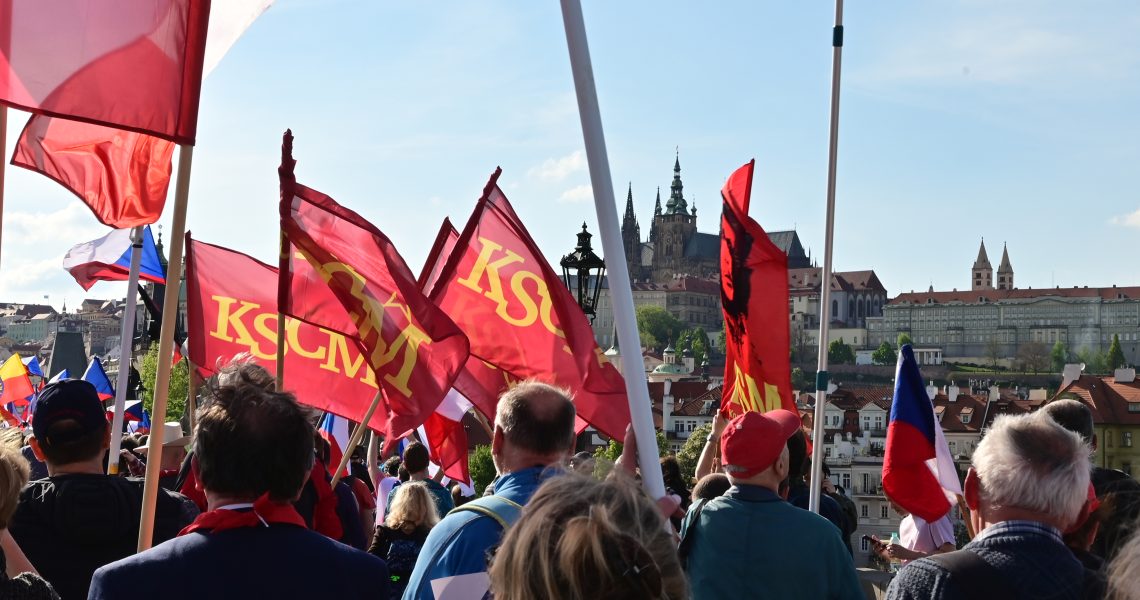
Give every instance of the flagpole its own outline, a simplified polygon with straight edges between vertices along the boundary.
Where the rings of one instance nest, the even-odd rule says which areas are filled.
[[[6,156],[6,148],[8,109],[6,105],[0,105],[0,251],[2,249],[3,211],[4,205],[5,183],[5,176],[7,163]]]
[[[833,59],[831,89],[829,146],[826,218],[823,271],[821,275],[820,330],[818,342],[818,369],[816,377],[816,398],[813,419],[813,440],[811,483],[809,497],[809,510],[819,513],[821,496],[824,436],[824,419],[829,383],[828,370],[828,336],[830,316],[830,284],[832,265],[837,158],[839,108],[843,35],[843,0],[836,0],[833,34]]]
[[[596,209],[604,254],[612,265],[624,265],[626,261],[618,223],[611,176],[580,0],[561,0],[561,6]],[[661,470],[657,466],[659,457],[645,373],[640,360],[621,361],[632,425],[638,444],[638,455],[644,486],[654,499],[664,497],[665,491]],[[608,275],[619,344],[625,348],[640,348],[629,274],[625,268],[613,268]]]
[[[347,444],[347,448],[343,449],[342,456],[336,470],[332,475],[332,480],[331,485],[335,486],[339,480],[351,457],[352,452],[356,448],[363,436],[364,432],[369,430],[368,424],[383,397],[382,389],[378,389],[360,424],[355,428]]]
[[[380,479],[380,467],[378,458],[379,446],[379,437],[375,431],[369,431],[369,441],[367,449],[367,457],[366,461],[370,479],[371,479],[374,487],[378,486]]]
[[[119,463],[118,455],[120,451],[125,408],[125,397],[128,385],[130,368],[132,357],[137,301],[137,289],[141,266],[141,258],[144,234],[142,225],[132,229],[131,238],[132,242],[131,259],[123,317],[121,323],[121,332],[119,366],[116,379],[113,420],[108,462],[108,475],[117,475]]]
[[[187,409],[189,412],[189,425],[192,437],[196,429],[197,421],[197,417],[196,412],[197,408],[196,401],[199,384],[199,379],[194,366],[187,355],[185,359],[187,364],[188,372],[188,384]]]
[[[180,275],[185,237],[187,204],[194,146],[187,144],[182,144],[180,151],[167,273],[161,325],[156,378],[153,388],[152,423],[156,424],[149,434],[149,448],[139,529],[138,548],[140,552],[151,547],[163,447],[164,427],[172,366],[171,362],[180,290]]]
[[[279,248],[277,317],[276,387],[279,392],[283,389],[285,366],[285,357],[287,346],[285,312],[289,302],[291,265],[290,246],[284,230],[284,220],[286,216],[285,199],[292,200],[294,194],[293,187],[296,181],[294,173],[295,161],[292,156],[293,144],[293,136],[289,128],[283,135],[281,151],[281,162],[279,166],[280,194],[282,202],[279,203]]]

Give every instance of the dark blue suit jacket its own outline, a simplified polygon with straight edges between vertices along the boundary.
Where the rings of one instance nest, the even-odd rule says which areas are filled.
[[[340,600],[389,597],[388,569],[383,560],[300,527],[289,525],[274,525],[267,527],[233,529],[216,533],[194,533],[173,539],[144,552],[106,565],[95,571],[88,599],[116,599],[138,597],[151,597],[173,600],[287,598],[336,598]]]

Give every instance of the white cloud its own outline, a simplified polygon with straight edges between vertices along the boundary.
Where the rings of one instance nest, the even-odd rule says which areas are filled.
[[[560,196],[558,201],[562,203],[577,203],[588,202],[593,199],[591,186],[584,184],[565,190]]]
[[[10,244],[58,246],[62,243],[68,247],[106,234],[109,230],[95,219],[86,205],[79,201],[71,201],[60,209],[50,212],[5,211],[3,218],[4,234],[2,238],[6,247]]]
[[[1140,209],[1138,209],[1131,213],[1119,216],[1114,216],[1109,219],[1109,224],[1126,227],[1140,229]]]
[[[577,150],[566,156],[555,159],[550,157],[540,165],[532,168],[528,171],[528,176],[544,181],[561,181],[573,174],[583,170],[586,165],[584,154],[581,150]]]

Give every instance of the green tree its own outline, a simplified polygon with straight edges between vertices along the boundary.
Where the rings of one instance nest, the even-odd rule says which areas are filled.
[[[1099,351],[1085,348],[1077,352],[1076,359],[1079,362],[1085,364],[1085,371],[1091,374],[1101,374],[1107,371],[1107,362],[1105,354]]]
[[[846,344],[842,338],[830,342],[828,349],[828,361],[832,364],[855,364],[855,354],[850,345]]]
[[[189,383],[189,378],[187,361],[182,360],[171,371],[167,407],[166,422],[180,421],[185,413]],[[144,389],[142,396],[144,408],[153,415],[153,387],[155,383],[158,363],[158,344],[152,344],[148,352],[143,358],[139,371]],[[160,426],[160,423],[154,423],[153,426]]]
[[[1114,334],[1106,357],[1107,371],[1114,371],[1124,366],[1125,362],[1125,358],[1120,345],[1119,336]]]
[[[727,338],[727,330],[721,330],[717,337],[716,344],[719,354],[723,356],[726,354]]]
[[[696,365],[699,367],[710,354],[711,343],[707,334],[703,328],[699,327],[693,329],[687,329],[681,332],[675,345],[676,350],[679,353],[686,349],[691,351]]]
[[[493,460],[490,445],[478,445],[469,456],[469,471],[474,484],[475,493],[477,497],[481,497],[485,489],[494,479],[497,473]]]
[[[623,444],[615,439],[610,439],[607,446],[597,448],[594,453],[595,463],[595,476],[600,477],[605,477],[612,469],[614,464],[621,455],[623,448]],[[659,456],[663,457],[669,454],[669,446],[665,435],[661,430],[656,431],[657,444]]]
[[[645,347],[660,351],[670,342],[676,339],[684,328],[684,324],[665,309],[657,306],[649,305],[644,305],[636,308],[636,315],[638,327],[642,342]]]
[[[999,361],[1002,357],[1001,352],[1001,348],[997,339],[992,337],[987,342],[985,348],[986,357],[988,360],[992,369],[996,371],[999,365]]]
[[[872,360],[875,364],[882,365],[894,365],[897,361],[897,356],[895,351],[888,341],[883,341],[872,355]]]
[[[796,367],[791,370],[791,383],[793,387],[793,390],[804,390],[810,383],[802,368]]]
[[[1068,351],[1065,345],[1059,339],[1053,346],[1050,355],[1052,370],[1057,373],[1062,372],[1067,361],[1068,357]]]
[[[680,466],[683,476],[687,477],[687,482],[691,485],[696,472],[697,465],[701,453],[705,445],[705,440],[712,430],[712,425],[709,423],[699,427],[689,434],[688,438],[676,456],[678,462]]]
[[[904,332],[898,335],[896,347],[901,349],[903,345],[908,344],[914,345],[910,335]]]

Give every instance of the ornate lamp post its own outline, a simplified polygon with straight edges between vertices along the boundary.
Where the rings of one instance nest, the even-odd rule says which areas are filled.
[[[591,246],[592,235],[587,230],[586,224],[583,223],[581,232],[577,233],[578,243],[574,251],[561,259],[560,264],[563,270],[563,279],[569,290],[576,295],[577,302],[592,323],[596,315],[596,310],[605,271],[605,264],[602,258],[594,253]]]

